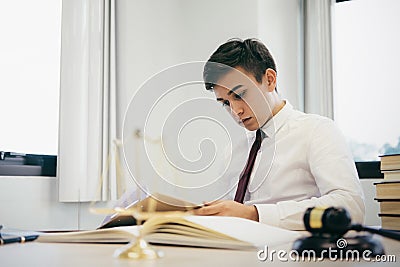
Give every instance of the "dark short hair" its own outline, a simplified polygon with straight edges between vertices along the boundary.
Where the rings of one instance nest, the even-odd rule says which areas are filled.
[[[211,56],[205,65],[203,73],[203,77],[205,84],[206,90],[212,90],[214,86],[222,76],[226,75],[232,68],[241,67],[248,72],[254,75],[256,81],[260,83],[262,82],[262,78],[268,68],[272,69],[276,72],[276,67],[274,59],[265,45],[256,39],[249,39],[243,40],[237,38],[229,40],[218,48]]]

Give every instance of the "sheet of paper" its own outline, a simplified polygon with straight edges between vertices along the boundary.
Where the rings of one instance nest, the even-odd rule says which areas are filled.
[[[257,247],[262,248],[266,245],[271,246],[281,245],[293,242],[298,238],[302,236],[299,232],[286,230],[281,228],[275,227],[245,219],[236,217],[214,216],[187,216],[185,219],[203,226],[233,237],[250,243]]]

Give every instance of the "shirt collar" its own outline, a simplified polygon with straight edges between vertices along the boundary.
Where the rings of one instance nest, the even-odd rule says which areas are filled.
[[[261,129],[265,134],[268,137],[273,137],[276,133],[285,123],[288,119],[290,115],[293,110],[293,106],[286,100],[284,100],[285,104],[282,109],[269,120]]]

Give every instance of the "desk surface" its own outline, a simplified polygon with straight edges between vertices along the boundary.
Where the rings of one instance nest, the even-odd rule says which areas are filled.
[[[98,267],[103,266],[117,266],[119,267],[130,266],[216,266],[220,267],[227,266],[231,267],[238,266],[266,266],[288,264],[302,266],[308,266],[311,264],[321,264],[321,262],[281,262],[276,259],[272,262],[268,260],[264,262],[258,260],[257,254],[257,250],[251,251],[245,251],[213,249],[181,247],[167,246],[154,246],[164,252],[165,256],[161,259],[140,261],[132,260],[117,259],[112,256],[115,249],[121,247],[121,245],[102,244],[64,244],[31,242],[23,244],[12,244],[0,246],[0,266],[4,267],[15,266],[94,266]],[[360,261],[349,262],[343,261],[323,261],[322,263],[328,266],[371,266],[375,265],[386,266],[397,266],[400,259],[400,242],[383,238],[382,240],[387,254],[396,255],[396,262],[390,262],[383,263]],[[272,249],[283,249],[289,251],[291,246],[290,244]]]

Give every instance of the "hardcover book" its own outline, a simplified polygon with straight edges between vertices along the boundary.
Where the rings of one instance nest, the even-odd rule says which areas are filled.
[[[382,228],[391,230],[395,230],[400,231],[400,214],[381,214],[381,213],[377,215],[381,218],[382,226]]]
[[[162,215],[150,218],[142,226],[132,226],[111,228],[88,231],[57,233],[41,233],[36,241],[41,242],[110,243],[126,243],[138,236],[140,230],[142,235],[149,242],[155,244],[161,244],[215,248],[236,249],[247,249],[262,248],[266,245],[272,246],[290,243],[301,236],[299,232],[282,229],[242,218],[235,217],[213,216],[198,216]]]
[[[376,198],[380,200],[390,199],[394,200],[400,198],[400,181],[388,180],[386,180],[381,182],[375,183],[374,184],[376,187]]]
[[[392,154],[390,155],[384,155],[380,156],[381,160],[381,171],[395,170],[399,170],[400,168],[400,154]]]

